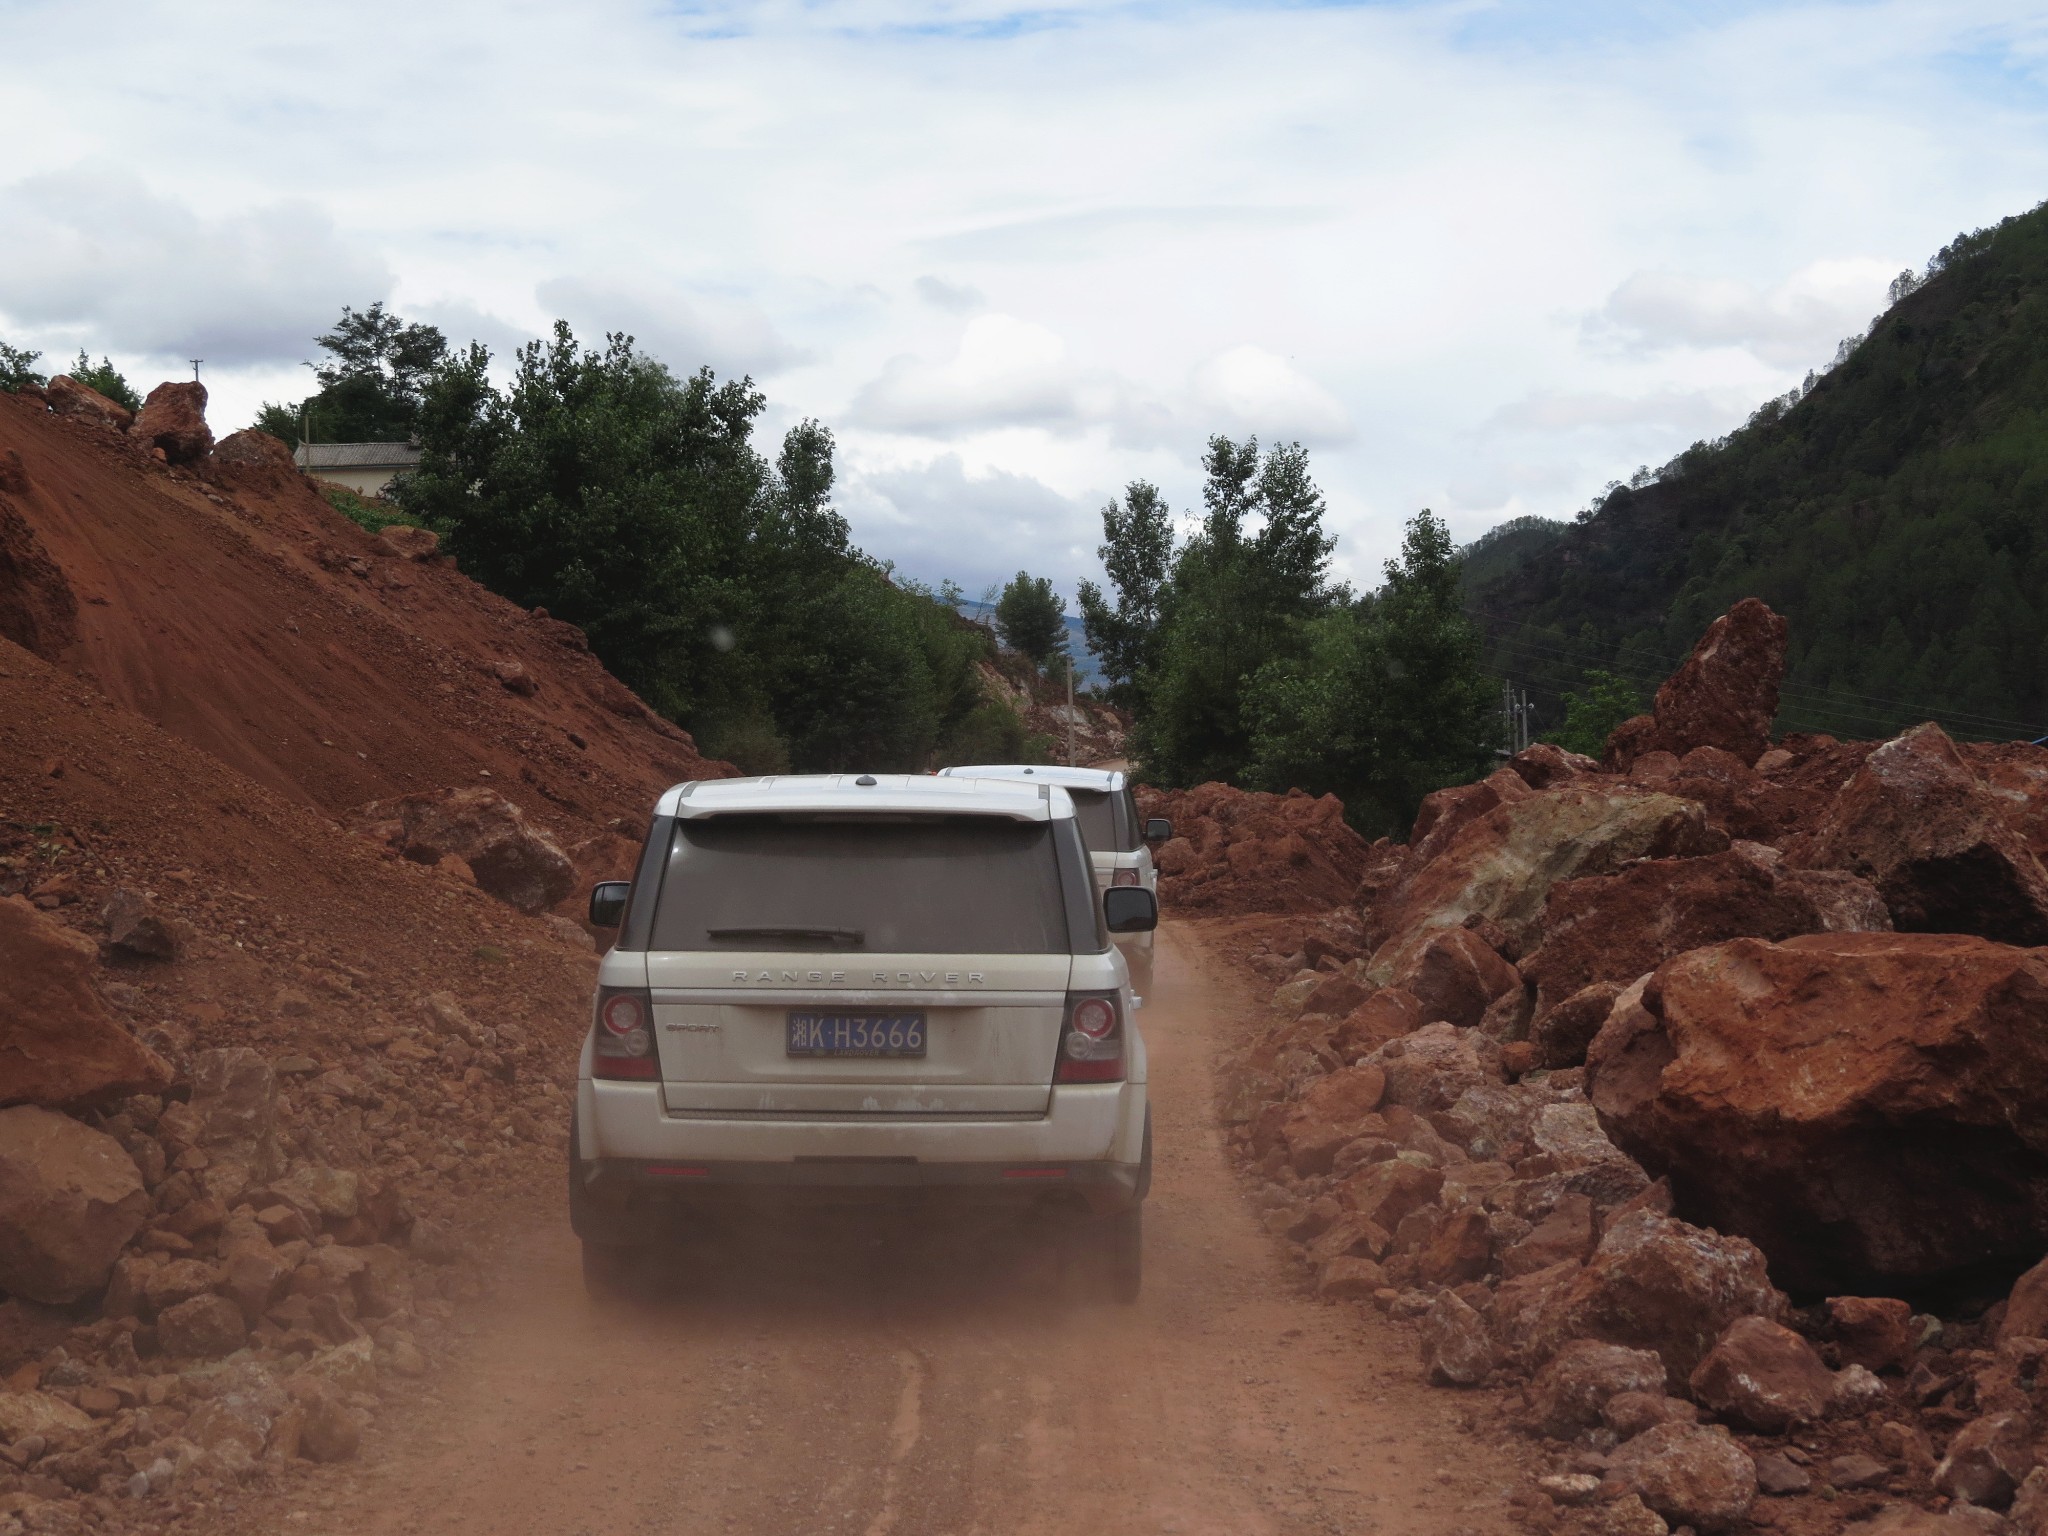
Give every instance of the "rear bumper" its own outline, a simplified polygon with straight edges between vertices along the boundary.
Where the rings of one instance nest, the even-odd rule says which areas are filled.
[[[1045,1116],[978,1119],[915,1117],[718,1118],[665,1113],[659,1086],[582,1080],[578,1083],[576,1177],[592,1207],[626,1209],[775,1200],[844,1203],[926,1199],[1024,1205],[1071,1204],[1100,1213],[1129,1208],[1139,1197],[1146,1091],[1142,1082],[1056,1088]]]

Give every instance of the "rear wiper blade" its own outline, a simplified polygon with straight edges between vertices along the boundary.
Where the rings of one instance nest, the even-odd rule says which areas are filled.
[[[767,926],[713,927],[707,930],[709,938],[720,940],[751,938],[780,938],[855,945],[864,943],[866,931],[859,929],[832,927]]]

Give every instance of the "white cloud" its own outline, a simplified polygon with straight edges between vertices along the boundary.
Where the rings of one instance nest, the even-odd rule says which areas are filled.
[[[1083,498],[1064,495],[1034,477],[998,469],[971,472],[958,454],[943,454],[925,463],[853,472],[842,485],[838,500],[857,538],[869,549],[888,550],[908,571],[929,579],[951,578],[972,595],[1022,569],[1053,576],[1071,602],[1072,572],[1089,568],[1100,533],[1097,505],[1108,497]]]
[[[1626,348],[1650,355],[1678,347],[1743,349],[1773,367],[1791,368],[1823,362],[1841,338],[1865,328],[1873,314],[1885,307],[1888,286],[1900,269],[1887,262],[1865,259],[1831,259],[1812,263],[1768,290],[1734,278],[1710,278],[1663,271],[1638,271],[1623,282],[1589,323],[1590,334],[1615,338]]]
[[[1003,314],[983,314],[967,322],[953,357],[937,365],[905,353],[890,359],[877,377],[857,392],[847,413],[851,422],[878,430],[942,438],[1004,426],[1033,425],[1072,431],[1082,413],[1082,384],[1061,338],[1045,326]]]
[[[784,337],[755,302],[726,296],[688,296],[674,289],[654,291],[636,284],[577,278],[553,278],[538,285],[535,297],[546,313],[568,320],[584,345],[600,345],[605,334],[620,331],[634,336],[637,349],[662,360],[681,376],[708,365],[721,376],[771,376],[807,359],[807,353]]]
[[[90,163],[27,178],[0,190],[0,229],[6,230],[6,255],[0,262],[0,314],[36,338],[156,359],[202,356],[215,368],[303,359],[312,349],[312,336],[330,327],[344,302],[364,305],[386,295],[394,281],[390,268],[337,233],[330,217],[307,201],[282,201],[212,218],[155,191],[130,171]]]
[[[1268,442],[1299,441],[1308,447],[1339,445],[1354,436],[1351,419],[1340,401],[1286,359],[1255,345],[1243,344],[1228,349],[1205,361],[1192,375],[1192,396],[1202,418],[1235,435],[1256,434]]]
[[[378,299],[504,350],[564,312],[587,338],[622,327],[667,362],[768,377],[773,421],[819,416],[842,441],[848,505],[876,555],[966,572],[959,506],[1010,566],[1042,567],[1066,586],[1092,567],[1094,491],[1144,475],[1181,508],[1199,502],[1198,448],[1212,430],[1310,442],[1345,563],[1370,578],[1412,510],[1571,512],[1608,480],[1737,424],[1867,322],[1899,267],[2038,198],[2048,176],[2039,0],[1749,0],[1736,7],[1499,6],[1449,0],[1374,5],[1006,6],[999,0],[716,0],[683,8],[631,0],[272,7],[258,28],[229,0],[7,6],[0,76],[11,115],[0,214],[0,337],[55,353],[206,357],[217,426],[245,422],[346,304]],[[1029,560],[1016,528],[1053,529]]]

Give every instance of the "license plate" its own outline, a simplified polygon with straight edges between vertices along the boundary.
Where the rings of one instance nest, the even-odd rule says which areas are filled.
[[[787,1016],[786,1055],[795,1056],[874,1058],[923,1058],[926,1054],[926,1015],[919,1013],[867,1014],[791,1012]]]

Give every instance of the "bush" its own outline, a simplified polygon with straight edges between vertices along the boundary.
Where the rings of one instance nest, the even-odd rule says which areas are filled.
[[[33,368],[41,352],[19,349],[0,341],[0,391],[17,392],[25,386],[43,384],[46,377]]]
[[[141,410],[143,399],[104,355],[96,366],[92,363],[87,352],[83,348],[68,371],[72,378],[132,412]]]

